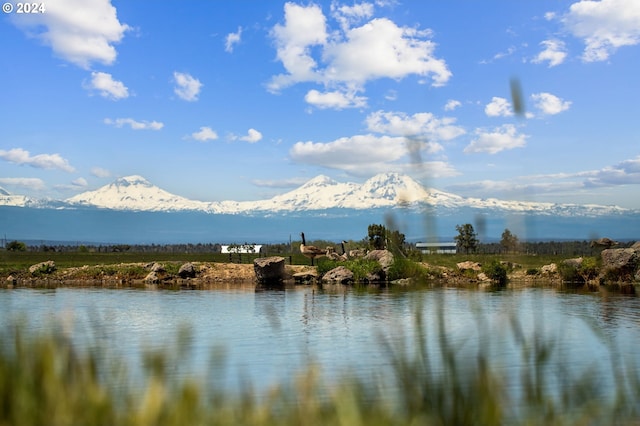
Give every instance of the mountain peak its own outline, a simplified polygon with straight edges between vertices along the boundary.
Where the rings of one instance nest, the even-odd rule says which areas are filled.
[[[148,186],[152,186],[150,182],[143,177],[139,175],[132,175],[119,178],[113,184],[120,186],[139,185]]]
[[[337,182],[329,177],[321,174],[311,179],[304,184],[303,187],[314,186],[335,185]]]

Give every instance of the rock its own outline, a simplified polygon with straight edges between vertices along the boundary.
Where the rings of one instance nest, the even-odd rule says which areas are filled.
[[[196,276],[196,269],[194,265],[190,262],[183,264],[179,269],[178,274],[180,277],[184,279],[189,278],[195,278]]]
[[[493,281],[483,272],[482,272],[477,275],[478,280],[483,281],[481,282]]]
[[[591,241],[590,246],[590,247],[594,248],[595,247],[599,247],[608,249],[614,246],[619,244],[618,242],[606,237],[602,238]]]
[[[254,260],[254,271],[258,282],[262,284],[270,284],[279,283],[283,281],[285,277],[285,260],[283,257],[275,256],[263,258],[258,258]]]
[[[300,272],[293,274],[293,278],[295,283],[300,284],[313,284],[317,279],[317,273],[314,271],[308,271],[304,272]]]
[[[460,262],[456,264],[456,265],[460,271],[471,270],[478,272],[481,271],[481,264],[477,262],[469,261],[463,261],[465,262]]]
[[[604,274],[615,279],[629,279],[634,276],[640,263],[640,252],[632,248],[623,248],[621,249],[606,249],[602,251],[601,255],[603,263],[602,269]]]
[[[394,255],[390,251],[386,250],[373,250],[365,255],[363,259],[370,260],[374,260],[378,262],[381,266],[383,271],[386,275],[389,269],[394,261]]]
[[[636,251],[640,252],[640,241],[638,241],[634,243],[630,248],[635,250]]]
[[[153,262],[151,263],[144,266],[152,272],[161,273],[167,272],[166,271],[165,267],[161,264],[157,262]]]
[[[343,284],[348,284],[354,282],[354,275],[352,271],[343,266],[339,266],[329,271],[323,276],[322,280],[329,282]]]
[[[48,261],[42,262],[31,266],[29,267],[29,271],[32,275],[41,274],[49,274],[55,271],[56,269],[55,262],[50,260]]]
[[[541,269],[541,274],[545,275],[550,274],[554,274],[558,272],[557,264],[553,263],[551,264],[542,266]]]
[[[152,271],[144,278],[144,282],[147,284],[158,284],[160,280],[157,273],[153,271]]]
[[[13,275],[9,275],[6,279],[7,286],[8,285],[15,285],[17,284],[17,280]]]

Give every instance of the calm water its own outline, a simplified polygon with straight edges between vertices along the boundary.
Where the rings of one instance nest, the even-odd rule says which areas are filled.
[[[366,377],[389,368],[389,360],[383,342],[398,350],[403,346],[410,352],[415,341],[416,313],[422,312],[429,346],[437,349],[439,317],[443,320],[449,340],[464,354],[472,356],[480,343],[488,349],[497,366],[507,373],[517,370],[521,348],[514,343],[512,319],[516,318],[525,336],[530,337],[537,331],[556,341],[558,353],[567,358],[578,368],[596,363],[605,370],[612,360],[605,341],[617,348],[616,354],[637,362],[640,358],[640,300],[633,296],[597,293],[570,293],[547,289],[510,290],[491,292],[451,289],[408,290],[355,290],[351,288],[335,287],[323,290],[304,286],[279,290],[260,290],[252,285],[229,285],[207,290],[99,289],[95,288],[21,289],[0,289],[0,326],[4,327],[17,317],[25,318],[31,330],[46,330],[57,321],[80,347],[99,346],[103,357],[121,356],[136,368],[141,365],[140,353],[147,349],[175,347],[178,328],[187,326],[191,332],[190,351],[180,356],[174,367],[176,375],[213,373],[219,386],[237,390],[239,380],[248,380],[259,389],[288,379],[311,362],[319,363],[328,382],[346,372]],[[209,363],[215,348],[224,348],[224,365]]]

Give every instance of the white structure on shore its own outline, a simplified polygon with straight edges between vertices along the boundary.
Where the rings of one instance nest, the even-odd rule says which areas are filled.
[[[445,242],[425,243],[416,243],[416,248],[424,254],[457,254],[457,243],[453,242]]]

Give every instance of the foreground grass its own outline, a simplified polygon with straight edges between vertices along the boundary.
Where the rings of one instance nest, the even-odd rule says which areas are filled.
[[[482,328],[480,320],[477,354],[463,357],[460,346],[449,341],[444,314],[440,309],[436,325],[426,325],[420,313],[415,315],[414,334],[405,339],[414,343],[401,348],[383,340],[392,369],[390,375],[364,382],[345,377],[330,387],[323,383],[318,368],[312,367],[266,392],[255,392],[248,383],[240,393],[229,394],[215,385],[216,377],[198,380],[194,377],[178,378],[170,373],[185,355],[189,341],[188,333],[180,333],[176,347],[145,354],[142,384],[131,384],[127,379],[127,367],[123,361],[105,361],[100,348],[76,349],[62,331],[31,337],[20,327],[3,330],[0,348],[0,424],[43,425],[288,425],[525,425],[637,424],[640,419],[640,379],[637,366],[623,362],[577,369],[556,350],[556,339],[536,333],[527,336],[514,316],[509,328],[521,350],[522,366],[507,377],[494,367],[488,340],[490,330]],[[611,389],[603,389],[596,372],[611,376]],[[428,333],[436,333],[438,347],[427,347]],[[611,358],[620,361],[611,347]]]

